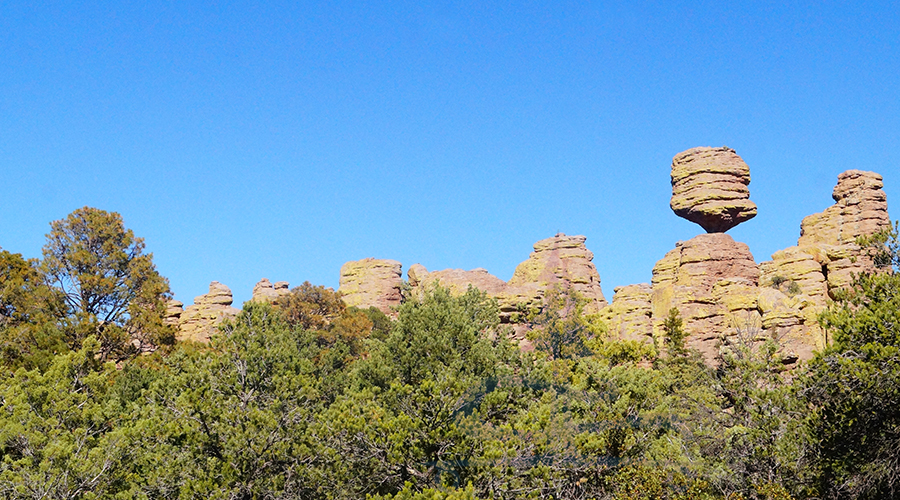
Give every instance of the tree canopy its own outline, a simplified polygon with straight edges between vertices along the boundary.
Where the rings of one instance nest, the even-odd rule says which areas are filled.
[[[135,237],[132,230],[126,229],[119,214],[85,206],[73,212],[64,219],[52,222],[43,253],[42,270],[48,283],[60,290],[74,320],[69,329],[73,347],[77,347],[82,339],[90,335],[97,335],[102,344],[101,357],[119,356],[154,345],[167,344],[173,341],[173,333],[162,321],[169,289],[167,280],[157,272],[152,260],[152,254],[144,253],[145,246],[142,238]]]

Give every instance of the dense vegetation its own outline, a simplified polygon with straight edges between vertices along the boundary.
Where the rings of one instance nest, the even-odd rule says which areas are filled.
[[[495,303],[474,288],[458,298],[440,288],[404,300],[393,322],[376,310],[347,309],[332,290],[304,283],[276,305],[251,303],[207,345],[176,343],[161,318],[168,288],[138,239],[123,227],[118,215],[85,208],[53,224],[42,263],[0,251],[0,494],[4,498],[492,498],[744,499],[833,498],[890,498],[900,495],[900,274],[865,275],[820,318],[834,342],[803,368],[785,374],[774,341],[755,342],[754,332],[739,332],[716,370],[708,367],[686,346],[677,310],[666,320],[666,345],[652,346],[605,339],[603,324],[582,313],[578,297],[558,290],[550,294],[547,308],[532,315],[534,352],[522,352],[508,340]],[[895,242],[878,261],[895,270],[900,262]],[[140,354],[147,343],[160,347],[152,354]]]

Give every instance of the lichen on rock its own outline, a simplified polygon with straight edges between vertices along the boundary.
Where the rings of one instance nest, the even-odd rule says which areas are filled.
[[[200,342],[207,342],[218,331],[218,327],[223,321],[236,317],[240,310],[231,306],[233,299],[231,290],[226,286],[216,281],[210,282],[209,293],[195,297],[194,304],[185,308],[179,319],[179,331],[176,336],[180,340],[188,340]]]
[[[673,159],[671,170],[672,196],[670,206],[677,215],[702,226],[708,233],[725,232],[739,224],[754,217],[757,212],[757,207],[749,198],[750,170],[746,163],[738,156],[734,150],[726,147],[698,147],[677,154]]]
[[[389,315],[394,314],[394,309],[401,303],[401,292],[403,284],[401,271],[402,267],[401,263],[394,260],[369,258],[348,262],[343,265],[340,272],[339,291],[346,305],[361,308],[375,307]]]

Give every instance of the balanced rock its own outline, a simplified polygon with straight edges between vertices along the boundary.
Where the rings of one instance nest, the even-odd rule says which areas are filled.
[[[534,250],[528,259],[517,266],[500,301],[502,308],[509,308],[510,304],[523,303],[527,306],[540,302],[546,290],[554,286],[575,291],[588,301],[587,311],[592,312],[598,311],[607,305],[601,289],[600,278],[593,261],[593,253],[585,247],[586,236],[570,236],[560,233],[553,237],[541,240],[534,244]]]
[[[264,302],[277,303],[279,298],[290,293],[288,282],[284,281],[277,282],[273,285],[267,278],[263,278],[255,285],[253,289],[251,301],[258,302]]]
[[[677,215],[700,225],[709,233],[725,232],[739,224],[754,217],[757,212],[757,207],[749,198],[750,171],[748,166],[732,149],[725,147],[698,147],[677,154],[673,159],[671,170],[672,196],[670,206]]]
[[[231,306],[233,301],[231,289],[217,281],[210,282],[209,293],[195,297],[193,305],[186,307],[180,316],[179,331],[175,337],[179,340],[187,340],[201,342],[208,342],[212,335],[218,332],[218,327],[223,321],[236,317],[240,310]]]
[[[758,321],[758,284],[760,272],[747,245],[735,241],[728,235],[722,233],[703,234],[684,242],[677,243],[676,248],[666,254],[653,268],[652,287],[652,317],[654,333],[658,338],[663,335],[663,323],[671,308],[677,308],[682,318],[688,346],[698,349],[708,362],[713,362],[718,354],[718,345],[722,335],[733,333],[735,329]]]
[[[366,258],[361,260],[348,262],[343,265],[340,272],[339,291],[346,305],[361,308],[375,307],[387,314],[394,314],[393,309],[401,303],[401,290],[403,283],[401,272],[402,268],[401,263],[393,260]]]

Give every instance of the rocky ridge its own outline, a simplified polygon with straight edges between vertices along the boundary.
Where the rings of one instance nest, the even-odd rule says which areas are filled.
[[[486,292],[490,296],[497,299],[501,310],[501,321],[507,323],[517,323],[517,315],[541,305],[546,291],[555,286],[576,291],[588,301],[588,310],[595,313],[607,305],[600,286],[600,277],[592,260],[594,255],[585,246],[586,236],[569,236],[561,233],[535,243],[528,259],[519,264],[508,283],[480,268],[468,271],[453,269],[430,272],[420,264],[413,264],[407,273],[408,281],[414,294],[438,283],[455,294],[462,294],[471,286]]]
[[[499,300],[502,321],[515,325],[516,336],[525,346],[523,313],[541,305],[545,293],[553,286],[575,290],[588,300],[587,312],[598,312],[608,325],[610,337],[662,344],[663,322],[670,309],[676,308],[683,319],[688,345],[697,348],[712,365],[721,351],[740,337],[754,342],[773,337],[782,344],[782,355],[787,362],[811,358],[813,351],[824,347],[826,339],[817,322],[817,316],[833,300],[836,291],[850,283],[854,275],[876,269],[868,252],[857,244],[857,238],[891,228],[881,175],[852,169],[839,175],[833,194],[835,205],[803,219],[797,245],[773,253],[771,260],[757,264],[747,246],[723,233],[756,215],[756,205],[749,201],[749,168],[733,150],[724,148],[695,148],[676,155],[672,162],[673,212],[701,225],[708,232],[677,244],[653,267],[651,283],[617,287],[610,305],[601,291],[600,278],[584,236],[558,235],[536,242],[528,259],[519,264],[508,283],[482,269],[429,271],[420,264],[413,264],[407,272],[408,286],[403,282],[401,262],[370,258],[348,262],[341,268],[339,289],[347,306],[373,307],[394,315],[405,288],[414,295],[437,283],[460,295],[472,286]],[[194,304],[185,308],[180,301],[169,301],[165,321],[178,327],[180,340],[207,341],[223,320],[235,316],[230,288],[212,281],[209,293],[195,298]],[[289,291],[287,282],[272,283],[264,278],[254,286],[252,300],[274,302]]]

